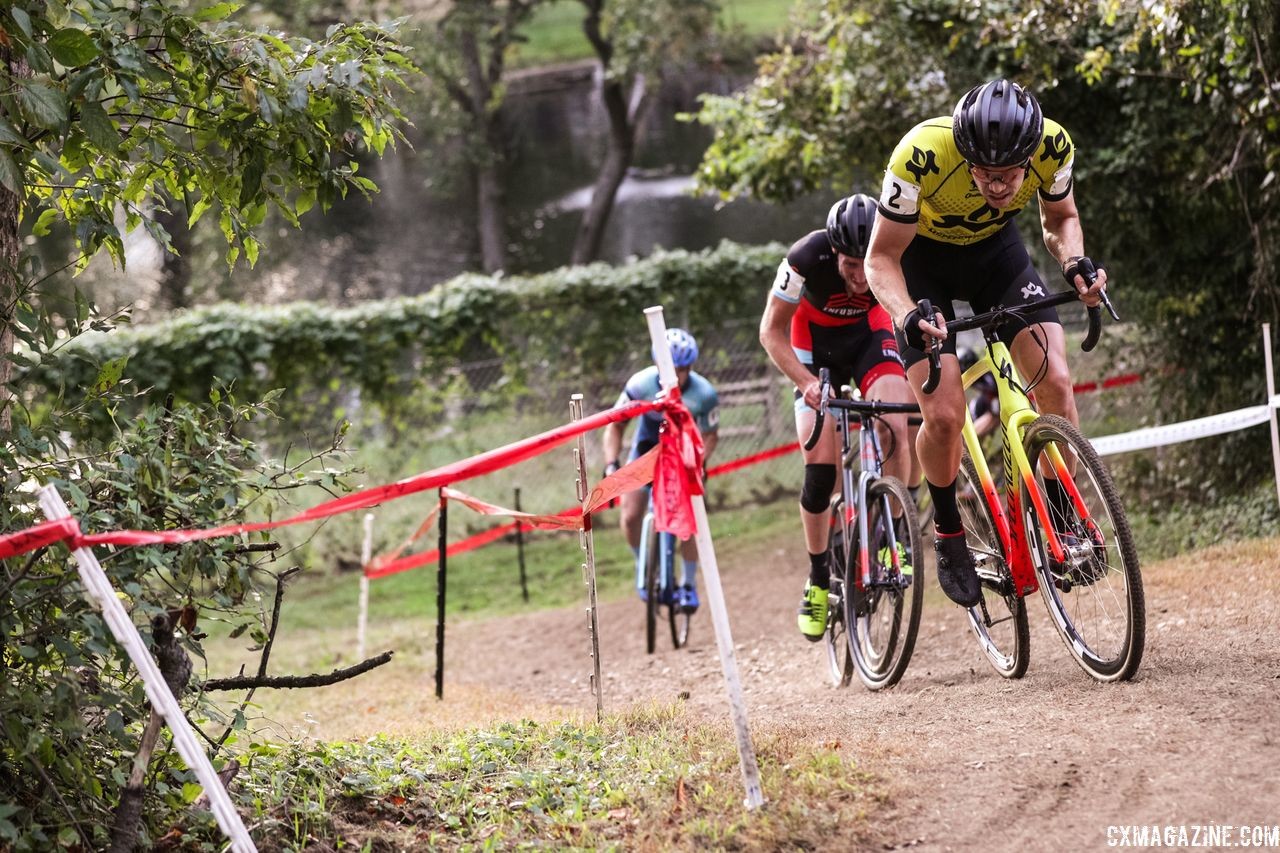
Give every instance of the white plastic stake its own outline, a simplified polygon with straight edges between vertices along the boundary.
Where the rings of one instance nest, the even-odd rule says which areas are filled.
[[[762,806],[764,801],[758,766],[750,735],[745,702],[735,656],[726,604],[713,545],[703,495],[695,495],[692,499],[696,525],[695,539],[700,567],[705,583],[731,715],[735,730],[745,793],[745,805],[749,810]],[[664,389],[674,387],[677,380],[674,366],[665,336],[666,330],[662,306],[644,309],[659,372],[660,381]]]
[[[1275,381],[1273,368],[1272,349],[1270,330],[1270,323],[1262,323],[1267,398],[1269,411],[1270,431],[1277,490],[1277,497],[1280,502],[1280,426],[1277,421],[1277,403]]]
[[[154,709],[163,716],[172,734],[174,744],[183,760],[195,773],[209,800],[213,814],[236,853],[256,853],[256,848],[206,754],[201,747],[136,627],[125,610],[108,578],[91,550],[81,547],[73,551],[81,580],[90,601],[99,608],[114,637],[123,647],[142,677],[146,694]],[[54,486],[44,486],[39,491],[39,501],[48,519],[56,520],[70,517],[70,512]]]
[[[374,517],[372,513],[367,513],[363,520],[363,537],[361,553],[361,574],[359,592],[357,635],[357,661],[365,661],[367,621],[369,590],[369,578],[365,572],[371,560],[372,554],[372,534]]]

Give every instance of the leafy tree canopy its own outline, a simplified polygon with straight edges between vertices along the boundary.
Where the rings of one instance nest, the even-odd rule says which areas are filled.
[[[364,146],[378,153],[396,136],[394,121],[402,118],[392,96],[413,67],[391,31],[366,23],[335,25],[314,42],[264,30],[250,31],[228,20],[240,4],[223,2],[189,15],[184,4],[163,0],[124,4],[98,0],[18,0],[0,13],[0,130],[0,185],[21,198],[21,216],[36,216],[33,232],[43,235],[55,219],[66,219],[84,260],[103,247],[119,262],[124,261],[118,211],[123,211],[125,230],[143,224],[165,246],[169,237],[145,215],[146,205],[164,197],[184,200],[192,222],[213,209],[229,244],[229,262],[242,255],[254,263],[260,248],[251,233],[273,204],[291,221],[318,203],[324,207],[353,187],[368,192],[374,185],[358,175],[349,155]]]

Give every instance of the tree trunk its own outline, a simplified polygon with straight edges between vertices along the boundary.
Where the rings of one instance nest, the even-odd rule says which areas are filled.
[[[505,254],[506,250],[504,196],[500,172],[491,160],[487,160],[477,168],[475,198],[477,206],[477,225],[483,268],[487,273],[494,273],[505,269]]]
[[[471,118],[476,137],[484,142],[483,150],[477,153],[475,171],[475,197],[478,235],[483,267],[486,272],[493,273],[504,269],[506,244],[504,192],[502,186],[504,151],[501,119],[492,103],[494,91],[491,74],[486,74],[475,31],[468,31],[462,37],[460,45],[466,83],[467,111]]]
[[[153,214],[157,223],[170,235],[173,251],[165,251],[162,258],[159,287],[163,304],[170,310],[190,307],[192,300],[190,289],[191,275],[190,260],[192,249],[192,241],[185,214],[181,208],[174,210],[157,205]],[[165,199],[163,204],[170,208],[176,203],[171,199]]]
[[[21,198],[0,185],[0,434],[8,434],[11,424],[11,415],[9,385],[13,366],[8,357],[14,352],[15,344],[13,325],[20,282],[18,265],[21,247],[19,224]],[[10,79],[29,76],[29,70],[24,60],[13,58],[8,45],[0,45],[0,63],[6,68]],[[22,122],[10,122],[21,128]]]
[[[620,82],[606,82],[601,93],[609,120],[609,140],[607,153],[593,187],[592,197],[579,226],[571,258],[572,264],[584,264],[595,260],[598,256],[607,224],[613,208],[618,190],[632,162],[638,130],[650,100],[643,77],[638,77],[634,85],[630,105]]]

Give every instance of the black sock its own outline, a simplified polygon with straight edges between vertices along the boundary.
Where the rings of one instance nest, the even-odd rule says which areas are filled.
[[[1045,494],[1052,521],[1056,529],[1065,530],[1076,516],[1074,505],[1065,488],[1059,480],[1046,477],[1043,481]]]
[[[956,482],[954,479],[948,486],[938,486],[929,481],[927,483],[935,509],[935,525],[939,533],[950,534],[961,532],[963,528],[956,500]]]
[[[824,589],[829,589],[830,574],[828,556],[828,551],[817,554],[809,554],[810,564],[810,582],[812,586]]]

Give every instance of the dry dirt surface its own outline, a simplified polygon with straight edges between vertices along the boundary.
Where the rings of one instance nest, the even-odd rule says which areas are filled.
[[[906,676],[893,690],[873,694],[858,683],[840,690],[827,685],[824,652],[798,635],[794,615],[805,573],[794,549],[735,555],[722,568],[736,651],[753,729],[790,729],[851,752],[889,794],[883,812],[868,815],[874,849],[969,850],[1101,849],[1123,840],[1119,826],[1280,825],[1280,538],[1211,549],[1146,567],[1147,637],[1145,660],[1134,682],[1097,685],[1070,658],[1038,598],[1030,600],[1032,666],[1021,681],[1004,681],[984,662],[960,609],[944,600],[931,577],[918,642]],[[577,608],[465,623],[449,628],[446,691],[500,693],[531,705],[592,713],[586,613]],[[653,656],[644,653],[642,604],[633,599],[606,603],[600,610],[605,711],[639,703],[685,701],[697,712],[728,721],[727,705],[710,619],[705,610],[695,616],[690,646],[676,652],[667,641]],[[833,850],[849,847],[832,838]]]

